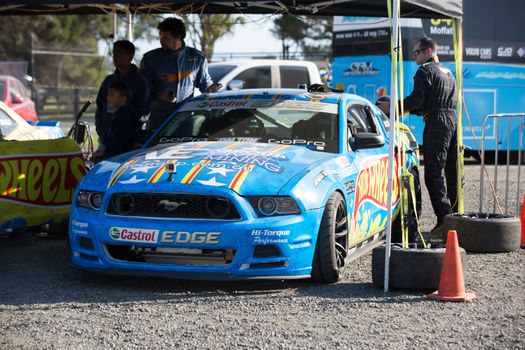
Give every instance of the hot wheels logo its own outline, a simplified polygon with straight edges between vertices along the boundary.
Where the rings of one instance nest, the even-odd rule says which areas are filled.
[[[366,200],[369,200],[382,207],[387,207],[388,187],[388,157],[382,157],[384,158],[374,159],[370,165],[366,166],[364,170],[360,172],[357,182],[356,197],[356,204],[355,208],[357,209],[362,202]],[[397,179],[393,179],[393,203],[397,199],[398,185]],[[397,160],[394,163],[394,174],[397,174]]]
[[[83,176],[85,172],[84,162],[81,155],[79,154],[59,155],[54,154],[44,155],[39,155],[4,157],[0,159],[0,199],[6,199],[24,203],[30,203],[34,205],[57,206],[69,205],[75,188]]]
[[[132,228],[112,227],[109,231],[109,235],[113,240],[138,242],[153,243],[157,241],[159,230],[148,230],[144,229]]]

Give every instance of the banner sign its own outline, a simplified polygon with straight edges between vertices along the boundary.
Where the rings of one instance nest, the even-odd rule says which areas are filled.
[[[48,223],[58,223],[68,218],[72,198],[76,187],[86,171],[82,154],[78,146],[73,140],[66,138],[52,140],[14,141],[0,142],[0,233],[10,229],[31,226],[36,226]]]

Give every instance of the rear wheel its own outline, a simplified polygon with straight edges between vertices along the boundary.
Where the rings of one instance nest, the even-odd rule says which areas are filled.
[[[413,197],[411,189],[408,193],[408,212],[406,213],[405,224],[408,228],[408,237],[409,243],[414,243],[418,235],[418,223],[417,218],[419,218],[421,214],[422,203],[421,190],[421,184],[419,179],[419,175],[416,169],[412,168],[410,172],[414,178],[414,191],[415,197]],[[398,214],[392,225],[392,243],[402,243],[401,215]],[[414,201],[415,203],[415,211],[414,208]]]
[[[348,254],[348,225],[346,204],[342,195],[338,192],[334,192],[327,201],[320,226],[312,267],[312,279],[319,282],[332,283],[337,282],[341,277],[344,271],[346,264],[346,258]]]

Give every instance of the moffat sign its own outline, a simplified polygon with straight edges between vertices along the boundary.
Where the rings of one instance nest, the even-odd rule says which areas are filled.
[[[0,156],[0,200],[4,199],[17,202],[40,206],[61,206],[70,205],[75,188],[85,173],[84,162],[80,153],[64,154],[49,154]]]

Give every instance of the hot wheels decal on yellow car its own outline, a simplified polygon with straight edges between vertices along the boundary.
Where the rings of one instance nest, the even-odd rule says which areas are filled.
[[[80,153],[55,154],[0,156],[0,200],[7,200],[39,206],[62,206],[70,204],[75,188],[85,173],[84,162]]]

